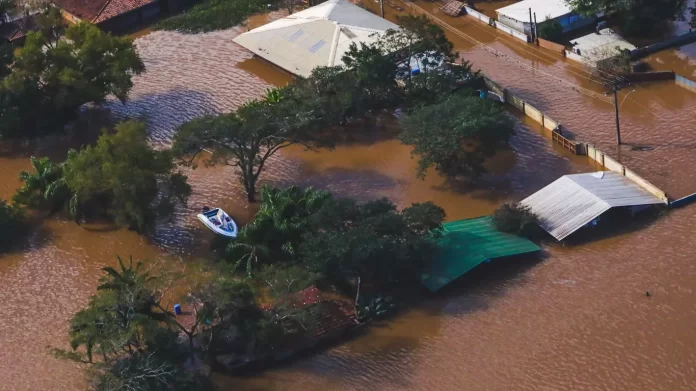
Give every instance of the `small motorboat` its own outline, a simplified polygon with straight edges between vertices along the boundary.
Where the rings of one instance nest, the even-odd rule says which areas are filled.
[[[198,219],[205,225],[214,232],[220,235],[232,238],[236,238],[238,231],[238,227],[234,221],[226,212],[219,208],[215,208],[211,209],[205,206],[203,212],[197,215]]]

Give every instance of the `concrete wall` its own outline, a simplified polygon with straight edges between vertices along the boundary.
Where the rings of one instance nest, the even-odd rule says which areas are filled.
[[[496,21],[495,23],[495,27],[500,30],[507,33],[520,40],[528,43],[530,39],[527,35],[522,33],[511,27],[505,24],[500,21]]]
[[[531,34],[531,29],[529,21],[518,21],[514,19],[506,17],[506,16],[498,14],[498,21],[506,25],[506,26],[526,35]]]
[[[484,23],[489,24],[490,24],[490,18],[487,16],[469,7],[465,6],[466,13],[471,16],[479,20]]]
[[[696,31],[692,31],[694,32],[687,33],[680,36],[676,37],[651,45],[633,50],[630,54],[632,59],[638,59],[665,49],[676,46],[680,46],[696,41]]]
[[[550,50],[557,53],[565,56],[565,46],[540,38],[539,39],[538,37],[537,42],[539,46]]]
[[[585,144],[584,148],[585,148],[587,156],[595,161],[608,170],[622,174],[646,191],[660,199],[666,203],[670,203],[666,193],[628,168],[608,156],[603,152],[590,144]]]
[[[620,163],[599,150],[593,145],[585,143],[572,141],[561,134],[561,124],[557,121],[547,116],[542,112],[490,79],[484,76],[484,80],[489,89],[499,94],[501,88],[505,99],[505,103],[519,110],[532,119],[539,123],[546,129],[551,130],[551,138],[553,142],[578,155],[586,155],[603,167],[609,170],[622,174],[648,192],[667,203],[670,203],[666,193]]]
[[[670,80],[675,80],[675,73],[672,71],[658,71],[654,72],[642,72],[638,73],[622,74],[621,76],[625,79],[632,82],[659,81]]]
[[[579,55],[573,52],[566,50],[565,49],[565,54],[566,58],[582,63],[585,63],[585,59]]]
[[[531,105],[527,103],[525,103],[524,108],[524,114],[533,119],[537,122],[541,124],[543,124],[544,118],[543,114],[538,110]]]
[[[694,92],[696,92],[696,82],[679,75],[675,75],[675,83],[680,86],[688,89]]]

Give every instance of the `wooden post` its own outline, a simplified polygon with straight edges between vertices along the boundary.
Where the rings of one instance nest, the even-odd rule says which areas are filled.
[[[384,0],[380,0],[381,17],[383,18],[385,17],[384,4]]]

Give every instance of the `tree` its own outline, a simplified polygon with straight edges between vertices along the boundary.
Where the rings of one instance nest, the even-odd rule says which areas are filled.
[[[268,159],[280,150],[299,143],[309,149],[314,149],[322,145],[320,141],[311,137],[307,130],[312,129],[317,118],[312,111],[306,112],[292,99],[284,99],[279,102],[252,101],[239,108],[235,113],[225,114],[215,117],[204,117],[193,120],[179,127],[174,138],[173,153],[182,158],[181,164],[196,168],[194,161],[199,154],[206,151],[212,152],[204,162],[208,165],[222,164],[238,168],[241,181],[246,191],[248,202],[254,202],[256,198],[256,184]]]
[[[557,21],[548,19],[539,25],[539,37],[551,41],[556,42],[560,41],[563,35],[563,26]]]
[[[689,22],[690,30],[696,29],[696,6],[689,8],[690,19],[689,17]]]
[[[171,313],[163,310],[159,302],[157,279],[144,269],[141,262],[133,263],[132,257],[128,264],[118,257],[119,268],[105,267],[105,276],[101,278],[97,294],[90,298],[88,306],[76,314],[71,321],[70,332],[71,351],[53,349],[56,355],[90,365],[89,377],[90,389],[96,391],[115,391],[186,390],[195,389],[198,383],[192,374],[183,369],[185,360],[190,358],[193,352],[188,353],[177,344],[177,333],[169,327],[176,322]]]
[[[61,130],[66,123],[76,117],[78,108],[87,103],[99,104],[104,102],[107,96],[112,95],[124,102],[132,86],[131,78],[145,69],[130,38],[111,36],[90,23],[85,22],[72,25],[65,30],[65,39],[51,44],[51,39],[61,32],[59,28],[45,26],[39,31],[27,34],[25,45],[19,49],[10,72],[0,83],[0,137],[35,136]],[[54,11],[49,10],[46,18],[51,19],[51,15],[56,16]]]
[[[17,8],[16,1],[14,0],[0,0],[0,24],[6,23],[8,20],[8,16],[14,12]]]
[[[493,225],[500,231],[527,237],[530,237],[537,233],[539,228],[539,221],[538,216],[533,213],[529,207],[516,203],[506,203],[497,208],[493,216]]]
[[[309,217],[318,212],[322,206],[332,196],[328,192],[308,188],[303,190],[296,186],[285,189],[271,188],[264,185],[261,190],[262,202],[254,220],[243,228],[235,241],[231,243],[227,249],[228,257],[238,263],[236,267],[245,266],[247,274],[251,275],[252,269],[260,263],[296,261],[303,234],[309,229]]]
[[[45,207],[54,210],[60,209],[70,197],[70,193],[63,178],[62,166],[53,163],[48,157],[38,158],[31,156],[30,161],[34,172],[23,171],[19,173],[19,178],[23,183],[13,197],[13,202],[35,208],[41,208]]]
[[[642,36],[646,36],[654,32],[655,29],[667,22],[679,19],[683,16],[687,2],[686,0],[628,0],[624,1],[606,0],[565,0],[576,12],[586,15],[593,16],[601,12],[608,15],[613,14],[619,17],[623,25],[624,31],[628,34]]]
[[[4,251],[7,250],[16,244],[16,240],[26,233],[26,227],[22,220],[22,210],[13,205],[8,205],[5,200],[0,200],[0,251]]]
[[[507,144],[514,133],[514,120],[509,116],[492,101],[461,94],[455,94],[445,98],[442,102],[417,109],[399,119],[404,130],[401,136],[402,143],[415,147],[412,154],[419,157],[418,170],[419,177],[424,177],[427,169],[433,166],[440,173],[449,179],[476,176],[484,171],[483,163],[486,158],[493,155],[500,146]]]
[[[151,219],[155,210],[162,207],[168,207],[175,201],[185,203],[191,191],[184,175],[179,172],[173,172],[175,167],[171,153],[167,151],[157,151],[151,148],[147,141],[147,132],[143,123],[131,120],[118,124],[113,134],[103,133],[98,140],[96,145],[85,148],[80,151],[70,151],[67,159],[63,166],[63,173],[66,184],[73,196],[70,208],[75,218],[92,216],[101,213],[114,219],[117,225],[138,230],[142,230]]]
[[[427,265],[434,249],[434,240],[441,234],[441,225],[445,217],[444,210],[431,203],[415,204],[399,213],[393,203],[386,199],[376,200],[363,204],[359,204],[352,200],[328,200],[319,212],[311,218],[316,228],[308,232],[301,247],[303,264],[311,269],[336,281],[346,280],[356,282],[356,305],[360,302],[361,286],[367,282],[377,289],[384,291],[397,290],[417,284],[424,269]]]

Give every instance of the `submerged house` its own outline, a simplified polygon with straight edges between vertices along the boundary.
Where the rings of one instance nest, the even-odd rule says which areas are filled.
[[[558,179],[519,203],[530,208],[539,218],[541,228],[558,240],[562,240],[584,227],[594,225],[602,214],[614,208],[627,208],[633,213],[646,208],[652,205],[665,204],[665,200],[659,198],[645,190],[631,180],[619,173],[611,171],[599,171],[601,172],[566,175]]]
[[[345,0],[331,0],[272,22],[237,36],[233,41],[260,57],[294,75],[305,77],[309,76],[314,68],[321,66],[335,66],[343,64],[342,57],[348,50],[351,44],[370,43],[376,42],[380,35],[390,29],[398,29],[397,25]]]
[[[114,32],[123,32],[136,26],[153,20],[159,16],[161,11],[161,2],[158,0],[52,0],[55,5],[60,8],[65,19],[72,23],[76,23],[82,21],[86,21],[94,24],[107,31]]]
[[[536,14],[536,22],[540,24],[547,21],[554,21],[559,23],[563,28],[564,33],[570,31],[589,25],[598,18],[582,16],[574,12],[565,0],[525,0],[496,10],[498,17],[498,21],[512,28],[529,36],[532,32],[533,19],[533,15]],[[530,8],[532,17],[530,17]]]

